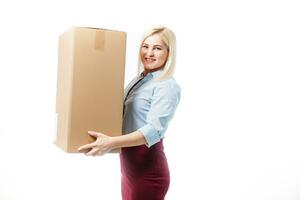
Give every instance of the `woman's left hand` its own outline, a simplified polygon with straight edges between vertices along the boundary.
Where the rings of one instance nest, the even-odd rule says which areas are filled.
[[[90,151],[86,153],[87,156],[91,156],[90,155],[94,156],[98,155],[99,156],[103,155],[111,150],[112,150],[112,137],[106,135],[102,133],[92,131],[88,131],[88,132],[91,136],[96,138],[96,140],[95,142],[84,145],[78,148],[78,151],[82,151],[91,149]]]

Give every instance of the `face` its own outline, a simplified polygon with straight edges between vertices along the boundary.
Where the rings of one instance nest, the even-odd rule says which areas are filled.
[[[163,42],[161,38],[158,34],[156,34],[146,38],[141,47],[141,52],[140,50],[141,56],[141,60],[144,66],[145,72],[152,72],[160,69],[163,68],[168,56],[168,49],[164,43]]]

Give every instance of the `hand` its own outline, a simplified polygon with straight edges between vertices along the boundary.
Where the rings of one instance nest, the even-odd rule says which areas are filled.
[[[102,133],[92,131],[88,131],[88,132],[91,136],[96,138],[96,140],[95,142],[84,145],[78,148],[78,151],[82,151],[92,149],[86,153],[87,156],[91,156],[90,155],[94,156],[98,155],[99,156],[103,155],[111,150],[112,150],[112,139],[113,137],[108,136]]]

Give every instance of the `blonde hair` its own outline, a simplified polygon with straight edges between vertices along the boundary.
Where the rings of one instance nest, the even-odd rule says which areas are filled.
[[[176,38],[174,32],[169,29],[165,27],[161,26],[157,26],[150,29],[143,34],[140,45],[141,44],[142,45],[145,40],[150,36],[158,34],[168,49],[168,56],[164,66],[162,70],[163,71],[161,75],[155,80],[153,81],[164,80],[173,77],[175,69],[176,59]],[[142,63],[140,55],[141,55],[141,45],[140,48],[138,59],[138,72],[139,74],[143,72],[144,71],[144,67]]]

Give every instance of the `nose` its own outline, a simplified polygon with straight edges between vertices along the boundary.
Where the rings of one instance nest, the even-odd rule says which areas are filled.
[[[153,57],[154,55],[154,53],[152,49],[150,47],[148,50],[147,48],[146,55],[148,57]]]

